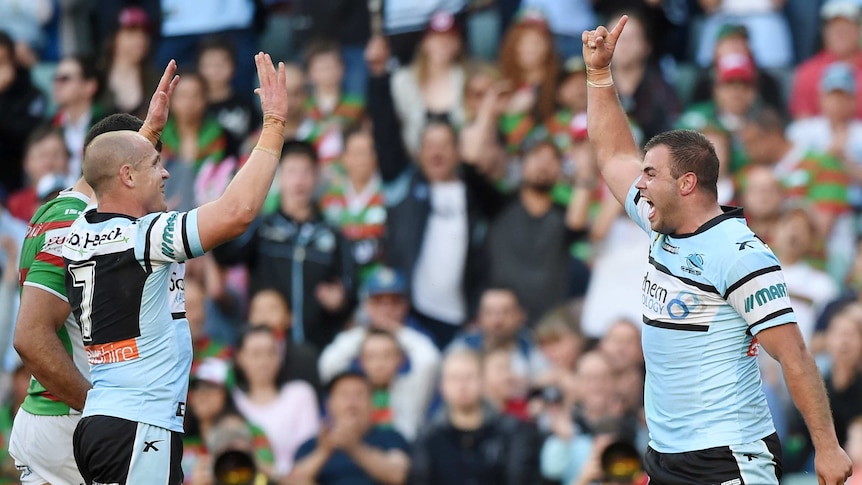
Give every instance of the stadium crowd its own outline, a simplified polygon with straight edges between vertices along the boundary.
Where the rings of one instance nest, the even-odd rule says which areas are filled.
[[[30,375],[11,347],[19,280],[16,256],[36,208],[79,179],[85,134],[92,124],[114,112],[144,116],[161,68],[175,58],[181,71],[162,138],[170,210],[187,210],[218,197],[248,156],[259,131],[252,58],[259,49],[286,63],[289,108],[282,159],[261,216],[244,235],[189,263],[183,285],[195,353],[185,423],[183,467],[187,484],[216,484],[251,458],[259,483],[420,484],[643,483],[637,460],[649,441],[643,415],[644,364],[640,344],[641,307],[652,289],[642,270],[650,243],[601,183],[586,128],[586,69],[581,54],[581,31],[630,15],[611,68],[637,142],[675,127],[700,131],[713,142],[720,159],[719,201],[744,207],[749,226],[777,253],[785,273],[787,294],[826,383],[839,438],[858,467],[850,483],[862,483],[862,215],[862,0],[831,0],[153,0],[0,1],[0,352],[5,374],[0,411],[0,483],[17,483],[19,475],[5,449],[12,421],[28,389]],[[812,444],[772,359],[760,354],[763,384],[783,447],[786,476],[813,471]],[[688,314],[698,302],[680,299],[675,310]],[[751,297],[752,307],[771,297],[768,289]]]

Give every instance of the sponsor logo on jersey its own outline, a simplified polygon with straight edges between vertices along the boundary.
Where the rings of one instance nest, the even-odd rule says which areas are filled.
[[[682,291],[667,304],[667,314],[673,319],[678,320],[687,318],[700,304],[700,298],[692,292]]]
[[[662,286],[652,282],[649,278],[649,272],[647,272],[643,280],[642,287],[642,302],[645,307],[656,313],[662,314],[667,300],[668,290]]]
[[[172,213],[169,217],[166,223],[166,226],[162,234],[162,240],[161,249],[163,254],[170,259],[176,259],[175,253],[173,249],[174,240],[175,224],[177,216],[177,213]]]
[[[695,275],[701,275],[704,269],[704,259],[702,254],[694,253],[686,256],[685,261],[685,265],[681,266],[681,269],[685,272]]]
[[[119,341],[85,346],[86,351],[89,364],[94,365],[106,364],[122,362],[138,359],[140,356],[135,338]]]
[[[787,289],[785,283],[779,283],[777,284],[762,288],[751,294],[745,297],[745,313],[748,313],[756,308],[764,305],[777,298],[782,298],[787,296]]]
[[[84,232],[83,234],[75,233],[67,237],[68,246],[73,250],[80,252],[78,247],[81,246],[85,249],[95,247],[103,244],[118,243],[126,243],[130,240],[124,235],[121,227],[117,227],[107,233],[102,234],[91,232]]]

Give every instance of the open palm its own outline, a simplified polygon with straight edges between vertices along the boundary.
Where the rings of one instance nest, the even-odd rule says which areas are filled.
[[[609,67],[618,40],[627,22],[628,17],[624,15],[610,33],[605,26],[600,26],[591,31],[584,31],[582,35],[583,49],[583,57],[587,66],[595,69]]]

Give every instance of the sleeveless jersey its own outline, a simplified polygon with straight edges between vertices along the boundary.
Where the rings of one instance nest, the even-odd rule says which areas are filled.
[[[19,282],[21,286],[31,286],[53,294],[64,301],[68,301],[64,283],[64,272],[62,254],[62,246],[71,225],[85,210],[89,202],[89,198],[78,192],[67,190],[61,192],[56,198],[41,206],[31,219],[21,251],[19,269]],[[50,394],[35,378],[31,378],[28,393],[22,404],[23,409],[32,415],[57,416],[79,413]],[[71,312],[57,334],[65,349],[73,359],[77,368],[86,377],[90,375],[81,338],[80,329]]]
[[[138,219],[120,214],[100,213],[94,209],[88,211],[73,224],[62,249],[66,267],[65,284],[74,315],[79,322],[94,387],[88,393],[83,416],[103,415],[116,417],[182,432],[192,353],[191,337],[185,313],[184,288],[184,260],[203,254],[198,231],[197,209],[189,212],[153,213]]]
[[[643,320],[642,341],[646,365],[645,408],[651,447],[661,453],[689,452],[708,448],[748,443],[761,439],[775,431],[762,387],[757,358],[757,333],[767,328],[795,322],[779,262],[772,252],[748,227],[739,208],[724,208],[724,213],[704,224],[693,233],[679,236],[664,235],[651,230],[647,215],[650,209],[633,184],[627,196],[626,212],[651,237],[651,247],[642,285]]]

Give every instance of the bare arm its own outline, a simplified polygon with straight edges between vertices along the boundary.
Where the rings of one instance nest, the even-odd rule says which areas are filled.
[[[285,88],[285,67],[281,62],[276,72],[269,54],[258,53],[255,57],[260,84],[256,92],[260,96],[262,109],[264,114],[263,127],[258,143],[248,160],[238,172],[219,198],[200,207],[198,218],[201,244],[206,251],[240,235],[251,225],[260,210],[272,183],[279,160],[283,143],[283,133],[287,109],[287,94]]]
[[[295,463],[293,468],[285,481],[288,484],[306,484],[315,483],[318,475],[323,468],[330,457],[332,452],[328,447],[318,445],[311,453]]]
[[[780,363],[786,384],[795,405],[803,416],[815,448],[815,469],[820,484],[832,485],[841,484],[849,477],[852,469],[851,461],[839,444],[836,435],[829,403],[822,378],[818,372],[813,358],[806,348],[804,342],[797,326],[788,324],[763,330],[757,334],[757,339],[766,351]]]
[[[71,312],[70,304],[56,296],[39,288],[25,285],[22,290],[21,301],[14,337],[14,347],[33,376],[58,399],[77,410],[83,410],[87,392],[91,387],[89,381],[81,374],[68,354],[57,333]]]
[[[403,452],[399,450],[384,451],[360,442],[344,451],[373,479],[387,485],[400,485],[405,484],[410,465],[409,457]]]
[[[639,151],[632,135],[627,116],[622,108],[616,91],[610,78],[609,68],[617,40],[627,21],[627,16],[623,16],[611,33],[603,25],[592,31],[582,33],[583,54],[588,67],[588,131],[590,140],[595,148],[598,166],[605,181],[618,201],[625,205],[625,198],[631,186],[640,174],[641,170]]]

